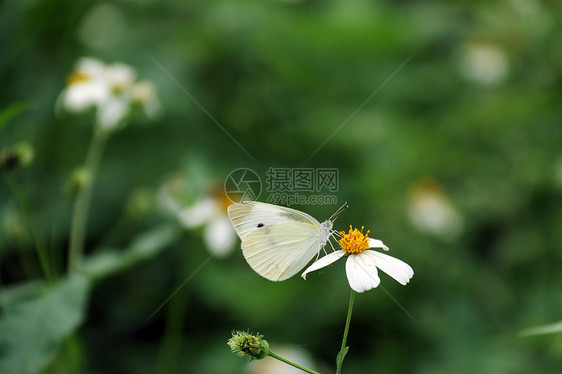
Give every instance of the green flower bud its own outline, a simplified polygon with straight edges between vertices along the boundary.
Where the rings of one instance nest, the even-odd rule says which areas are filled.
[[[24,167],[29,165],[33,161],[34,155],[34,151],[32,147],[29,143],[24,142],[15,145],[9,148],[4,149],[0,157],[0,169],[7,170],[14,170],[20,167]]]
[[[154,194],[152,190],[148,188],[144,187],[138,189],[131,194],[127,202],[126,209],[127,216],[134,219],[139,219],[145,216],[153,208],[154,202]]]
[[[263,359],[270,353],[268,342],[263,339],[263,335],[257,334],[253,335],[246,331],[232,331],[232,338],[228,340],[228,344],[234,354],[235,353],[240,356],[249,356],[253,359]]]
[[[74,170],[74,171],[68,180],[66,184],[66,190],[72,194],[76,194],[90,183],[91,183],[91,175],[85,167],[81,167]]]
[[[8,210],[6,214],[4,215],[2,224],[3,228],[0,231],[4,231],[6,234],[6,238],[12,241],[18,245],[24,246],[28,244],[29,239],[27,230],[24,222],[20,214],[14,211]]]

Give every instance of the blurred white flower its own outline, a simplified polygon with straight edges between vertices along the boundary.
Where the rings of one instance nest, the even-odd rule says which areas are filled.
[[[134,68],[128,65],[121,63],[114,63],[106,66],[105,77],[109,86],[114,94],[125,94],[129,95],[136,81],[137,73]]]
[[[492,85],[500,83],[506,78],[509,72],[509,60],[507,54],[498,46],[490,42],[480,41],[470,41],[462,48],[461,63],[460,69],[463,76],[468,80],[481,85]]]
[[[66,110],[74,112],[81,112],[106,101],[110,93],[109,87],[106,83],[105,78],[105,73],[106,65],[99,60],[89,57],[85,57],[78,60],[75,70],[71,73],[67,80],[67,87],[63,93],[63,104]]]
[[[227,214],[227,206],[226,202],[231,203],[229,200],[218,197],[207,197],[181,210],[178,215],[179,221],[184,227],[189,229],[203,227],[204,240],[212,254],[222,257],[230,253],[235,246],[237,236]]]
[[[161,109],[161,105],[157,97],[157,93],[156,88],[153,83],[149,81],[143,80],[135,84],[132,89],[132,98],[133,102],[137,103],[142,106],[144,110],[148,117],[153,119],[160,113]]]
[[[452,204],[449,199],[443,192],[440,185],[434,180],[429,178],[424,178],[414,184],[411,191],[408,212],[411,221],[420,231],[432,234],[446,240],[455,238],[462,230],[464,223],[462,217]]]
[[[112,98],[104,102],[98,107],[97,116],[97,122],[101,128],[107,131],[110,131],[116,128],[126,116],[128,114],[130,107],[130,102],[127,98],[123,97],[113,96]]]
[[[318,260],[305,270],[302,276],[305,280],[308,273],[319,269],[329,265],[346,255],[349,255],[346,263],[346,273],[351,288],[355,291],[359,293],[375,288],[380,284],[377,268],[381,270],[403,285],[407,284],[414,274],[413,269],[407,264],[400,260],[385,254],[369,249],[370,248],[381,248],[388,251],[388,247],[380,240],[374,239],[368,237],[369,231],[363,235],[363,226],[360,230],[354,229],[350,226],[349,233],[340,232],[342,237],[339,242],[342,249],[331,253]]]
[[[146,81],[136,82],[137,72],[132,66],[121,63],[106,64],[99,60],[91,57],[84,57],[78,60],[75,70],[71,74],[67,82],[67,86],[61,94],[62,103],[65,109],[71,112],[83,112],[94,107],[96,111],[96,122],[99,127],[106,131],[114,130],[120,125],[130,112],[133,104],[139,103],[149,117],[153,117],[159,109],[159,103],[156,97],[156,91],[152,83]]]
[[[227,214],[227,207],[232,203],[224,193],[215,192],[193,201],[194,192],[193,194],[184,178],[180,175],[176,175],[165,182],[160,190],[158,198],[159,204],[167,211],[177,218],[180,224],[188,230],[203,228],[203,238],[205,243],[212,254],[218,257],[223,257],[227,255],[235,248],[237,241],[237,236]]]

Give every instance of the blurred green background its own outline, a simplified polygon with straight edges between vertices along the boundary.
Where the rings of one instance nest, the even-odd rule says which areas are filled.
[[[280,283],[269,282],[251,271],[237,247],[225,257],[210,257],[202,228],[186,229],[158,202],[167,182],[175,181],[174,194],[187,206],[219,192],[229,171],[243,167],[253,169],[265,183],[268,168],[337,168],[339,172],[338,204],[292,206],[325,221],[345,200],[351,206],[336,220],[335,229],[363,225],[415,270],[414,278],[405,288],[383,274],[380,288],[357,295],[343,373],[560,373],[562,346],[560,334],[520,337],[523,329],[562,320],[562,14],[559,3],[530,0],[490,1],[320,1],[316,0],[223,1],[122,0],[106,1],[7,0],[0,3],[0,149],[25,141],[34,146],[35,158],[30,166],[6,173],[19,184],[48,249],[48,258],[60,281],[46,289],[26,220],[6,183],[0,184],[0,367],[3,373],[246,373],[272,373],[232,354],[225,343],[234,328],[263,333],[273,349],[298,348],[319,372],[334,372],[350,295],[342,261],[309,276],[306,282],[298,276]],[[78,58],[86,56],[128,64],[156,85],[163,112],[157,119],[135,118],[109,139],[95,184],[87,234],[85,281],[64,278],[73,198],[65,187],[72,172],[83,163],[92,132],[91,117],[55,111],[55,104]],[[37,362],[36,369],[23,369],[25,362]],[[151,314],[177,290],[173,297],[155,314]]]

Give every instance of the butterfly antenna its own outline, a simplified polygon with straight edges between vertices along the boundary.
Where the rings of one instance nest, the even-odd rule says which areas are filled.
[[[335,213],[333,213],[329,220],[333,222],[336,220],[338,215],[346,209],[349,208],[348,204],[346,201],[341,207],[337,209]]]

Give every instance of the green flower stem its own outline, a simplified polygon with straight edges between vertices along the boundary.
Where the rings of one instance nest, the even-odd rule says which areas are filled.
[[[346,343],[350,324],[354,301],[355,292],[352,289],[351,293],[348,311],[342,342],[341,349],[338,355],[337,360],[337,369],[336,374],[340,374],[342,365],[346,354],[347,354],[348,347],[346,347]]]
[[[317,372],[299,365],[275,353],[270,350],[268,353],[268,355],[281,361],[287,364],[299,369],[308,373],[315,374],[321,374]]]
[[[30,209],[26,199],[17,182],[12,178],[11,173],[8,171],[2,173],[3,178],[13,194],[23,214],[26,221],[35,246],[42,270],[43,271],[48,282],[53,280],[47,256],[46,246],[41,236],[36,222]]]
[[[167,311],[165,321],[164,333],[161,339],[161,343],[159,353],[156,362],[156,368],[155,373],[169,373],[180,372],[178,366],[184,345],[183,341],[183,334],[185,322],[185,317],[188,306],[189,297],[177,297],[171,299],[167,307]],[[174,262],[175,268],[175,274],[182,274],[181,276],[183,279],[183,273],[192,257],[183,255],[182,258]],[[170,297],[174,296],[173,293]]]
[[[107,135],[99,126],[95,126],[93,136],[88,151],[84,167],[89,178],[86,184],[78,191],[74,205],[71,227],[68,263],[68,273],[74,273],[80,269],[84,247],[88,214],[93,187]]]

